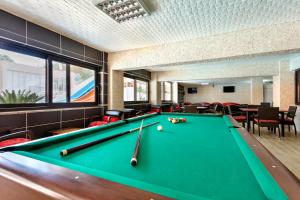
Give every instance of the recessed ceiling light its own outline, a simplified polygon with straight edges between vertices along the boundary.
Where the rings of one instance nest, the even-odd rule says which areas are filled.
[[[133,19],[144,16],[150,15],[149,9],[145,5],[142,0],[93,0],[94,5],[106,14],[108,15],[116,21],[120,23],[128,20]]]

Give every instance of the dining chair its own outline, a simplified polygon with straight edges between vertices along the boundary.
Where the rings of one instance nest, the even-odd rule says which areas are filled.
[[[237,122],[242,123],[242,126],[245,127],[245,124],[247,120],[247,118],[246,114],[242,112],[239,110],[239,106],[233,105],[229,105],[225,107],[224,106],[224,110],[228,110],[230,116],[231,115]],[[225,109],[226,108],[228,109]]]
[[[184,108],[184,112],[187,113],[198,113],[197,108],[197,106],[189,105],[185,105]]]
[[[279,137],[281,137],[280,129],[279,126],[280,122],[279,117],[279,107],[265,108],[267,107],[259,107],[257,117],[254,118],[253,123],[253,133],[255,133],[254,125],[256,124],[258,127],[259,135],[260,137],[260,127],[267,127],[272,129],[270,130],[274,129],[274,133],[276,134],[276,128],[278,128],[279,133]]]
[[[284,125],[288,125],[289,133],[290,131],[290,126],[294,126],[295,135],[297,135],[297,131],[296,126],[294,121],[295,115],[296,117],[297,106],[289,106],[289,108],[287,114],[284,119],[283,123],[283,127]]]

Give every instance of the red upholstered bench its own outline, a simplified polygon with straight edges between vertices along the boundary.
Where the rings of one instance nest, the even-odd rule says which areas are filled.
[[[0,141],[0,147],[4,147],[13,145],[22,143],[26,142],[31,141],[31,139],[25,138],[12,138],[14,139],[9,139],[2,141]]]
[[[162,112],[161,111],[160,108],[152,107],[150,111],[147,112],[147,114],[158,113]]]
[[[255,123],[273,123],[277,124],[280,122],[277,120],[272,120],[260,119],[260,120],[256,118],[254,119]]]
[[[109,116],[103,116],[101,121],[94,121],[89,123],[88,127],[99,126],[114,122],[119,121],[117,120],[121,120],[117,117]]]
[[[104,112],[104,116],[102,118],[99,116],[93,116],[90,118],[90,122],[88,126],[88,127],[99,126],[114,122],[119,121],[121,118],[123,113],[121,111],[115,110],[107,110]]]
[[[0,147],[4,147],[12,145],[14,145],[30,141],[33,136],[33,135],[32,131],[26,130],[27,131],[23,131],[11,133],[8,134],[0,137]]]

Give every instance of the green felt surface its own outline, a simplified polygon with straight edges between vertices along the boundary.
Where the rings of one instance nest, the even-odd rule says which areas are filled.
[[[163,132],[158,132],[155,125],[144,129],[141,141],[137,167],[130,166],[130,159],[134,149],[137,136],[137,132],[129,134],[75,153],[65,157],[60,157],[59,152],[64,149],[88,142],[140,126],[141,119],[129,120],[129,124],[121,123],[106,129],[91,129],[87,132],[79,132],[83,136],[73,138],[69,135],[79,133],[76,132],[51,139],[57,141],[48,145],[47,140],[38,141],[26,146],[27,151],[21,151],[23,146],[19,146],[20,150],[15,152],[20,154],[65,167],[95,176],[174,198],[183,199],[287,199],[284,194],[236,131],[229,126],[229,122],[225,117],[216,116],[161,114],[144,118],[144,125],[158,120],[163,127]],[[187,123],[172,124],[166,119],[170,117],[182,117],[187,117]],[[68,138],[65,142],[60,140]]]

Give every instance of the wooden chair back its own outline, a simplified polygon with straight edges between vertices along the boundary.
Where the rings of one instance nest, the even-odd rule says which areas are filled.
[[[279,120],[279,107],[274,107],[270,108],[264,107],[259,107],[258,110],[258,119],[261,120]]]
[[[296,117],[297,106],[289,106],[288,113],[287,114],[287,118],[294,119],[295,115]]]
[[[184,106],[184,112],[187,113],[197,113],[198,111],[197,110],[197,106],[189,105],[191,106]]]

